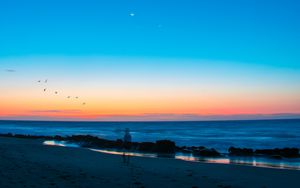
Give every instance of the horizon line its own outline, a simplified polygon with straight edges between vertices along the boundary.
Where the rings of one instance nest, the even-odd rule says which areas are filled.
[[[24,121],[28,122],[32,121],[37,122],[88,122],[95,123],[100,122],[98,123],[113,122],[118,122],[122,123],[123,122],[130,122],[134,123],[145,122],[153,123],[158,122],[212,122],[216,121],[220,122],[224,121],[267,121],[280,120],[278,121],[285,120],[300,120],[300,117],[293,117],[289,118],[272,118],[262,119],[264,118],[256,119],[216,119],[206,120],[208,119],[200,120],[49,120],[29,119],[0,119],[0,121]]]

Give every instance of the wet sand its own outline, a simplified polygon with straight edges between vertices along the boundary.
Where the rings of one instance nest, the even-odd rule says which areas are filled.
[[[235,165],[215,164],[197,163],[164,158],[131,157],[129,165],[123,163],[122,156],[100,153],[81,148],[72,148],[42,145],[43,140],[39,140],[8,138],[0,137],[0,187],[34,187],[38,188],[49,187],[107,187],[111,188],[118,187],[187,187],[211,188],[209,187],[224,188],[244,187],[255,188],[299,187],[300,171],[294,170],[285,170]]]

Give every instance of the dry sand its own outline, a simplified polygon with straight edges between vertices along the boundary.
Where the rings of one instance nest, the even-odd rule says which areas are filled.
[[[0,188],[33,187],[40,188],[47,187],[51,188],[58,187],[85,187],[89,188],[96,187],[107,187],[111,188],[118,187],[184,187],[193,188],[191,187],[208,188],[212,187],[221,188],[247,187],[252,188],[279,188],[300,187],[300,171],[261,168],[246,166],[198,163],[183,161],[173,159],[157,158],[131,157],[129,165],[124,164],[122,160],[122,156],[94,152],[83,148],[71,148],[42,145],[42,140],[21,139],[13,138],[4,138],[0,137]]]

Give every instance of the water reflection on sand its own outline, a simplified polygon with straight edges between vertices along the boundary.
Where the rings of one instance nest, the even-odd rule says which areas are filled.
[[[179,152],[173,155],[157,154],[152,153],[130,152],[125,152],[126,155],[133,156],[145,157],[158,158],[174,158],[180,160],[195,162],[213,163],[224,164],[232,164],[252,166],[259,167],[271,168],[286,169],[300,170],[300,159],[273,159],[265,157],[256,156],[250,157],[239,157],[227,156],[226,154],[221,157],[199,157],[192,154],[182,153]],[[80,147],[78,144],[66,142],[67,141],[56,141],[50,140],[42,142],[45,145],[53,146],[72,147]],[[116,150],[110,150],[100,149],[88,148],[91,150],[97,152],[118,155],[123,155],[125,151]]]
[[[43,145],[54,146],[70,147],[80,147],[78,144],[66,142],[67,141],[60,141],[48,140],[50,141],[45,141],[44,140]]]
[[[277,159],[273,159],[261,156],[246,157],[246,156],[241,157],[231,156],[224,155],[223,157],[196,157],[191,154],[188,154],[178,153],[175,158],[178,159],[187,161],[200,162],[212,163],[227,164],[235,164],[252,166],[259,167],[274,168],[285,169],[289,169],[300,170],[300,159],[285,159],[281,160]]]

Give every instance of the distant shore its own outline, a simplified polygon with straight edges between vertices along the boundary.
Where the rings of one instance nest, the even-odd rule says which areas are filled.
[[[100,153],[91,151],[84,148],[75,148],[48,146],[43,145],[44,138],[31,139],[0,136],[0,187],[73,187],[146,187],[159,187],[163,184],[165,188],[172,187],[184,187],[228,188],[243,187],[248,188],[259,187],[257,188],[268,187],[276,188],[283,187],[297,187],[300,175],[300,171],[294,170],[285,170],[265,168],[257,168],[245,166],[198,163],[194,163],[163,158],[130,157],[130,164],[124,164],[122,160],[122,156]]]

